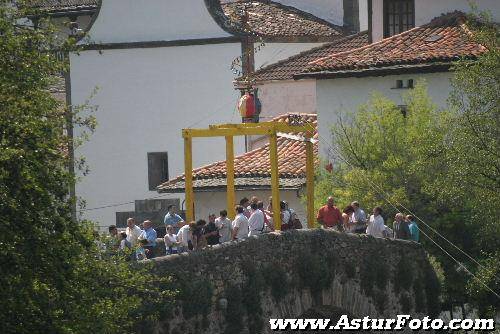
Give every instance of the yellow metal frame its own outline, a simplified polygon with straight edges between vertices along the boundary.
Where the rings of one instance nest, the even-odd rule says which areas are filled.
[[[301,132],[305,133],[305,140],[307,158],[306,159],[307,216],[308,225],[311,229],[314,225],[314,161],[313,144],[312,139],[314,126],[308,123],[300,125],[291,125],[281,122],[263,122],[261,123],[226,124],[218,125],[212,125],[207,129],[183,129],[182,134],[184,141],[185,163],[185,191],[186,217],[187,221],[192,221],[195,219],[194,214],[194,202],[192,166],[192,139],[196,137],[225,137],[226,143],[227,194],[227,209],[229,218],[234,219],[235,213],[234,209],[235,205],[234,166],[234,144],[233,140],[234,136],[257,135],[269,135],[270,148],[271,180],[273,217],[280,217],[279,175],[278,166],[277,139],[279,133],[297,133]],[[274,219],[276,229],[281,230],[281,219]]]

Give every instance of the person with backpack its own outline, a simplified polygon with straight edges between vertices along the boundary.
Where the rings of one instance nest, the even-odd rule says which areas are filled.
[[[249,231],[248,236],[258,235],[263,233],[265,226],[265,222],[264,213],[258,208],[258,204],[256,203],[252,203],[251,206],[251,215],[248,221]]]
[[[281,217],[282,223],[281,230],[283,231],[295,229],[301,229],[302,225],[296,214],[294,210],[290,209],[288,205],[285,201],[281,201],[280,203]]]
[[[264,209],[264,203],[261,201],[260,200],[257,204],[259,210],[261,210],[264,216],[264,222],[265,226],[264,228],[264,232],[271,232],[275,230],[272,222],[266,211]]]

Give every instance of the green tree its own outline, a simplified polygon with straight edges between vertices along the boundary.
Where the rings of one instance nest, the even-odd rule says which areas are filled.
[[[142,321],[158,317],[172,296],[167,278],[156,277],[145,267],[133,268],[120,257],[101,258],[94,239],[92,225],[71,221],[71,200],[67,191],[74,180],[68,171],[68,159],[67,148],[70,140],[64,131],[67,117],[65,108],[49,92],[54,80],[65,68],[66,64],[58,60],[52,52],[55,46],[64,49],[70,45],[60,45],[54,38],[54,32],[49,22],[41,19],[39,29],[26,24],[27,11],[4,3],[0,7],[0,209],[1,216],[0,231],[0,301],[0,320],[2,333],[120,333],[133,332]],[[80,119],[83,125],[93,124],[90,119]]]
[[[342,114],[332,129],[335,166],[333,173],[321,172],[316,193],[317,205],[321,203],[328,194],[333,194],[340,206],[344,206],[354,199],[358,200],[367,208],[382,206],[385,211],[386,223],[389,227],[396,212],[413,213],[429,224],[461,249],[476,255],[472,236],[476,234],[477,226],[469,219],[471,214],[469,209],[435,193],[439,188],[439,175],[446,175],[453,166],[448,164],[449,136],[453,133],[450,124],[456,116],[446,110],[441,110],[432,104],[427,94],[425,84],[421,81],[404,99],[408,109],[401,111],[393,101],[377,94],[355,114]],[[422,242],[443,266],[444,272],[445,307],[449,307],[453,304],[462,304],[466,302],[464,291],[469,277],[463,272],[457,271],[461,267],[422,235]],[[420,229],[441,244],[445,242],[420,222]]]
[[[498,256],[500,228],[500,173],[499,144],[500,118],[499,107],[500,55],[498,45],[498,26],[486,23],[485,17],[472,17],[468,23],[472,39],[484,46],[485,53],[475,59],[459,60],[454,67],[453,89],[447,110],[439,110],[429,99],[421,82],[404,100],[408,108],[403,115],[394,102],[377,94],[355,114],[342,114],[332,130],[335,165],[333,173],[319,172],[316,194],[316,205],[322,203],[328,194],[333,194],[342,207],[354,199],[360,200],[367,209],[379,205],[386,209],[386,218],[393,216],[396,211],[413,212],[450,241],[448,242],[421,223],[420,228],[455,257],[460,263],[453,260],[423,235],[422,242],[443,268],[445,308],[473,301],[479,310],[491,314],[500,309],[500,300],[489,288],[500,294],[498,283]],[[476,278],[472,277],[463,266],[475,273]],[[467,253],[472,259],[458,250],[455,246]]]
[[[474,240],[475,258],[482,263],[477,266],[477,275],[484,284],[470,278],[468,293],[477,308],[484,314],[492,315],[500,310],[499,260],[500,241],[498,237],[500,233],[500,67],[499,33],[498,25],[489,23],[488,15],[483,13],[469,18],[469,26],[473,33],[471,35],[474,40],[484,46],[486,52],[476,59],[463,59],[454,66],[453,90],[450,99],[450,106],[454,113],[452,132],[446,157],[450,172],[445,175],[441,175],[439,179],[442,190],[435,192],[442,198],[462,204],[470,213],[470,223],[476,225],[476,233],[472,236]],[[496,292],[496,297],[485,285]]]

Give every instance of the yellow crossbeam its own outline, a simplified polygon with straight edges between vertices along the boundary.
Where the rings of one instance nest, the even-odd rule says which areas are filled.
[[[271,181],[272,193],[272,203],[273,215],[276,229],[281,231],[279,184],[278,156],[277,151],[277,133],[304,133],[307,157],[306,163],[307,201],[307,221],[310,228],[314,226],[314,163],[313,140],[314,126],[309,123],[295,126],[280,122],[264,122],[262,123],[226,124],[218,125],[212,125],[207,129],[182,129],[182,135],[184,139],[185,151],[185,173],[186,183],[185,187],[186,203],[186,217],[188,221],[194,220],[194,201],[192,167],[192,138],[199,137],[225,137],[226,141],[227,194],[228,218],[234,219],[235,192],[234,177],[234,149],[233,136],[260,135],[269,135],[270,143]]]
[[[184,129],[182,133],[184,137],[205,137],[234,136],[257,135],[268,135],[274,132],[292,133],[307,132],[311,132],[311,126],[309,125],[292,126],[284,123],[275,123],[273,126],[265,123],[257,123],[266,125],[260,126],[249,125],[252,123],[248,124],[229,124],[222,126],[210,126],[209,129]]]

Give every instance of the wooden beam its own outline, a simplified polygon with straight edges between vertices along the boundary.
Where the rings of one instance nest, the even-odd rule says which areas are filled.
[[[232,136],[226,136],[226,158],[227,180],[227,206],[228,218],[232,220],[235,218],[235,195],[234,172],[234,144]]]
[[[194,221],[195,217],[194,212],[194,203],[193,182],[192,169],[193,171],[192,162],[192,138],[189,136],[184,136],[184,146],[185,162],[184,160],[185,168],[185,197],[186,217],[186,221],[190,222]]]
[[[305,142],[306,148],[306,180],[307,202],[307,222],[308,228],[314,228],[314,221],[315,217],[314,212],[314,155],[313,142],[310,140]],[[309,132],[306,136],[310,139],[311,134]]]
[[[279,184],[278,156],[277,151],[277,136],[276,132],[272,132],[269,137],[270,149],[271,178],[272,201],[273,219],[274,224],[276,230],[281,230],[281,220]]]

